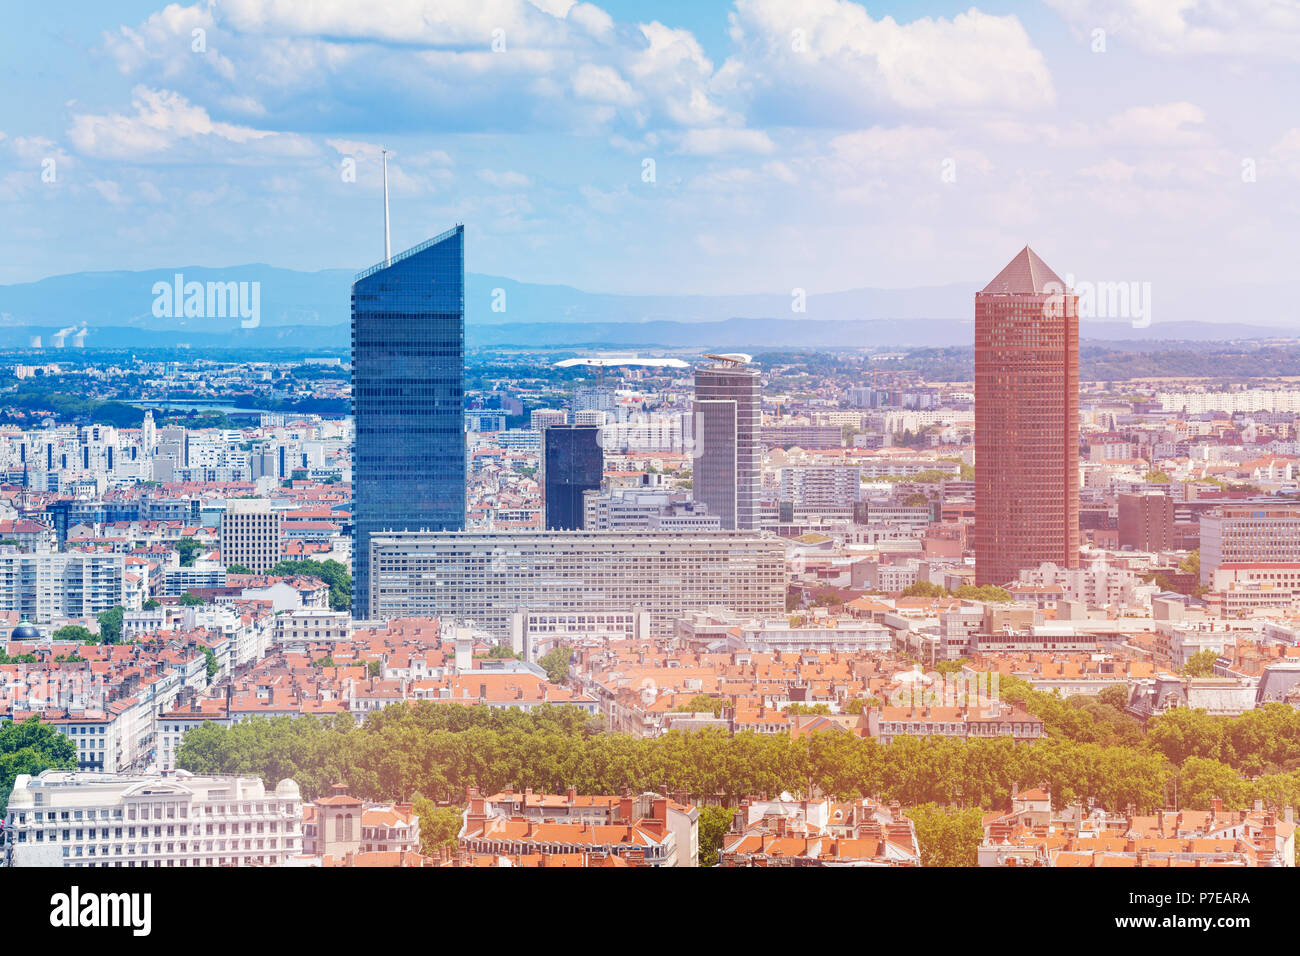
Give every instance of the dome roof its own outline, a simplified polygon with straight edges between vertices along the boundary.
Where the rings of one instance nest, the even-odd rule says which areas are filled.
[[[275,793],[277,797],[300,797],[300,792],[299,787],[294,780],[287,778],[278,783],[275,789]]]
[[[34,806],[34,797],[30,790],[24,785],[16,785],[12,791],[8,803],[9,808]]]
[[[33,640],[40,639],[40,631],[24,619],[15,627],[11,633],[10,640]]]

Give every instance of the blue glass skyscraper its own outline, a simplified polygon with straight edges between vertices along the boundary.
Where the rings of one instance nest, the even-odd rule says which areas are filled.
[[[466,482],[463,419],[464,361],[464,228],[460,225],[359,274],[352,287],[352,401],[355,431],[353,462],[353,616],[361,619],[370,615],[370,535],[383,530],[460,530],[464,527]]]

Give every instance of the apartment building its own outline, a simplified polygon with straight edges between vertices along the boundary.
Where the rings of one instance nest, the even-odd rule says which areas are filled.
[[[1139,590],[1145,585],[1133,570],[1109,564],[1104,560],[1096,560],[1084,567],[1068,568],[1049,562],[1032,569],[1020,569],[1019,580],[1022,584],[1045,590],[1047,594],[1059,593],[1059,599],[1081,602],[1089,606],[1130,605],[1138,602]]]
[[[282,519],[279,512],[273,511],[269,499],[234,499],[228,500],[226,510],[221,519],[220,534],[220,550],[222,563],[226,565],[241,565],[257,573],[265,572],[280,562],[283,545]]]
[[[178,597],[188,591],[211,588],[224,588],[227,582],[227,572],[225,563],[216,561],[195,561],[192,566],[184,566],[168,567],[163,570],[161,595],[171,597]]]
[[[461,850],[470,855],[525,857],[543,854],[606,859],[614,856],[627,865],[666,867],[696,867],[698,852],[698,811],[695,807],[655,793],[615,796],[580,796],[572,789],[563,795],[503,792],[486,798],[471,788],[458,837]]]
[[[1200,584],[1212,584],[1214,572],[1223,565],[1267,563],[1271,564],[1300,562],[1300,504],[1285,504],[1252,503],[1241,505],[1224,505],[1202,516],[1200,520]]]
[[[760,443],[767,448],[837,449],[843,446],[843,430],[837,425],[787,424],[787,423],[760,426]]]
[[[649,453],[668,453],[679,454],[691,451],[691,443],[694,439],[694,422],[692,417],[678,413],[637,413],[627,421],[608,422],[600,427],[601,445],[606,455]]]
[[[1280,814],[1257,801],[1252,809],[1225,810],[1220,799],[1213,800],[1208,810],[1160,810],[1140,815],[1130,808],[1126,814],[1108,813],[1079,804],[1053,809],[1050,793],[1042,788],[1013,793],[1010,813],[985,817],[984,837],[977,854],[979,867],[1294,867],[1295,829],[1293,807]]]
[[[42,624],[64,619],[93,617],[115,606],[129,606],[124,555],[40,550],[29,554],[5,549],[0,552],[0,612],[15,612],[22,618],[34,623]]]
[[[858,499],[861,479],[861,469],[856,466],[791,466],[780,469],[780,500],[791,502],[796,509],[825,510],[851,510]]]
[[[282,780],[269,794],[260,779],[230,776],[196,776],[183,771],[162,775],[134,775],[45,770],[40,775],[18,774],[8,805],[1,848],[5,866],[122,867],[162,866],[181,867],[268,865],[284,863],[302,851],[302,802],[297,784],[291,779]]]
[[[525,660],[534,661],[558,646],[591,645],[600,646],[619,639],[648,640],[650,633],[650,616],[646,612],[629,610],[622,612],[576,612],[558,613],[554,611],[516,612],[511,619],[511,646],[514,651],[524,655]]]
[[[828,801],[799,801],[784,797],[776,800],[741,800],[730,832],[724,835],[719,857],[719,867],[920,867],[921,853],[914,825],[897,804],[886,806],[868,798],[841,804]]]
[[[780,540],[715,533],[685,534],[604,534],[570,531],[538,533],[397,532],[373,535],[370,608],[376,618],[435,616],[470,622],[501,639],[509,636],[511,615],[519,610],[598,611],[625,612],[635,607],[650,613],[653,634],[669,636],[676,619],[691,609],[726,608],[744,616],[769,617],[784,614],[786,574],[785,549]]]
[[[309,608],[285,612],[276,616],[274,636],[274,644],[293,649],[302,649],[312,643],[323,642],[348,641],[351,635],[351,618],[347,611],[335,611]]]
[[[699,531],[717,531],[721,529],[719,516],[710,514],[704,503],[688,501],[682,494],[656,489],[617,489],[604,494],[591,490],[584,495],[584,531],[667,531],[676,532]]]
[[[959,739],[1009,737],[1018,742],[1031,742],[1045,736],[1043,721],[1019,707],[998,701],[994,701],[978,706],[903,706],[885,705],[867,708],[867,734],[885,745],[902,736],[920,737],[939,736]]]
[[[885,653],[892,649],[892,631],[881,625],[868,620],[834,619],[824,622],[811,622],[794,625],[784,620],[774,621],[750,622],[741,626],[741,643],[751,650],[769,652],[815,653],[832,652],[855,653]]]

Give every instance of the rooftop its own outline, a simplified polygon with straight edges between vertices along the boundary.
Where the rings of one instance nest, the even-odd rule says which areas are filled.
[[[1058,293],[1065,291],[1065,284],[1055,272],[1029,247],[1025,246],[979,294],[1014,295],[1034,295]],[[1050,283],[1054,288],[1048,288]]]

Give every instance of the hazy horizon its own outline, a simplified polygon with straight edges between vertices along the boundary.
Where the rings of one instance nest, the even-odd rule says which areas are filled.
[[[294,270],[359,269],[382,258],[381,145],[389,148],[393,249],[406,248],[458,221],[467,223],[467,267],[473,272],[612,295],[737,295],[930,287],[985,281],[1027,242],[1057,271],[1094,282],[1150,282],[1158,302],[1224,300],[1287,275],[1300,169],[1300,133],[1280,78],[1295,72],[1300,20],[1267,14],[1263,0],[1210,10],[1150,13],[1144,4],[1114,0],[860,5],[849,0],[575,4],[567,0],[469,0],[360,10],[342,1],[287,6],[252,0],[171,5],[133,0],[109,10],[88,1],[31,11],[32,29],[0,37],[9,76],[29,80],[29,93],[0,105],[0,205],[7,220],[0,284],[86,271],[140,270],[177,263],[265,263]],[[1250,321],[1290,322],[1285,303]]]

